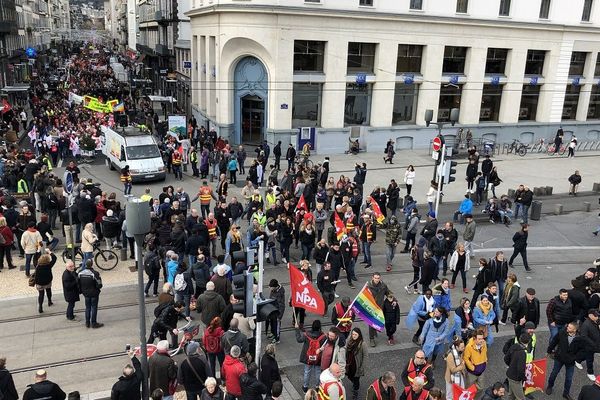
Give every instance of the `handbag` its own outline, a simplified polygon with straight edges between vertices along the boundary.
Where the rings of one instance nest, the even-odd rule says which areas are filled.
[[[35,272],[34,272],[32,273],[31,273],[28,279],[28,286],[33,287],[35,286]]]

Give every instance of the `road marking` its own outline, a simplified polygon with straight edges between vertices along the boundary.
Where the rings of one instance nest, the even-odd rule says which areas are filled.
[[[543,251],[564,250],[600,250],[600,246],[544,246],[542,247],[527,247],[527,251]],[[507,247],[505,248],[498,248],[478,249],[473,251],[476,253],[480,253],[494,251],[511,251],[515,249],[511,247]]]

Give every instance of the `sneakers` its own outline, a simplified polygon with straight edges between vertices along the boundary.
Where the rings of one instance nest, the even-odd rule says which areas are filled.
[[[407,294],[411,294],[411,291],[408,286],[405,286],[404,289],[407,293]]]
[[[420,295],[421,293],[421,291],[417,289],[414,289],[413,292],[414,295]]]
[[[499,324],[505,326],[506,324],[506,322],[500,321],[499,320]]]
[[[584,367],[580,364],[582,363],[576,362],[575,363],[575,367],[580,370],[584,369],[582,368]]]
[[[340,297],[336,292],[334,295],[335,298],[339,298]]]
[[[529,267],[525,268],[525,270],[527,273],[531,273],[532,271],[533,270]]]
[[[595,375],[591,374],[587,374],[588,379],[593,382],[597,379],[596,378]]]

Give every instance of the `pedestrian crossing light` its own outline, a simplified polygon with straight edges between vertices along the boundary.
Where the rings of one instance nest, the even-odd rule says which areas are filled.
[[[444,169],[443,167],[444,172],[443,176],[445,185],[455,181],[457,179],[453,176],[456,174],[457,161],[447,160],[444,163]]]
[[[233,304],[233,312],[243,314],[244,317],[250,317],[254,315],[254,311],[253,307],[254,297],[253,289],[254,285],[254,278],[252,274],[245,271],[241,274],[233,275],[232,287],[233,285],[233,296],[238,301]]]

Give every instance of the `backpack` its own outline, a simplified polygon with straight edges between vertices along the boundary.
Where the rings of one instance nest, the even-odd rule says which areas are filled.
[[[305,333],[306,338],[308,342],[308,348],[306,354],[306,360],[308,365],[320,365],[321,353],[316,351],[321,348],[321,341],[324,337],[324,334],[322,334],[317,338],[312,338]]]
[[[149,253],[145,258],[143,262],[144,264],[144,269],[145,273],[149,276],[153,275],[154,264],[156,259],[157,255],[153,253]]]
[[[207,329],[203,338],[204,340],[204,344],[206,352],[213,354],[222,352],[220,337],[217,336],[213,334],[210,334]]]
[[[155,308],[153,313],[156,318],[160,318],[159,317],[164,310],[172,304],[171,302],[167,302],[167,303],[160,304],[156,307]]]
[[[48,208],[53,209],[58,209],[58,199],[55,193],[52,192],[47,195],[47,199],[48,205],[47,203]]]
[[[187,283],[183,274],[184,273],[178,273],[180,274],[176,274],[174,281],[174,289],[177,291],[184,291],[187,287]]]

